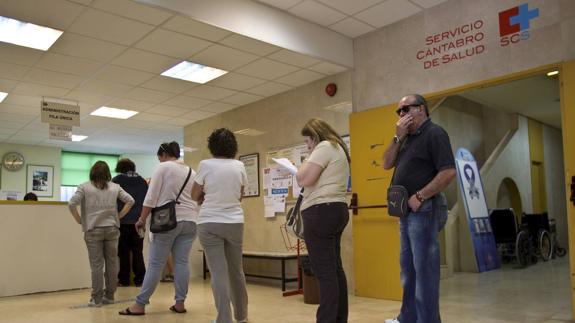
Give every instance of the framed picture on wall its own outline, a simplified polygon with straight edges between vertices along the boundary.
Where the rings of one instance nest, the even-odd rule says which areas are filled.
[[[245,167],[248,180],[248,184],[244,188],[244,197],[256,197],[260,195],[259,182],[259,153],[253,153],[255,154],[244,155],[239,157],[239,160],[243,163]]]
[[[54,183],[53,174],[54,166],[36,165],[27,165],[27,187],[26,185],[27,192],[31,192],[35,194],[39,197],[53,197],[53,181]]]

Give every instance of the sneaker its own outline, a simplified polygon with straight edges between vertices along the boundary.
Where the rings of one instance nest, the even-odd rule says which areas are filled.
[[[103,297],[102,302],[102,304],[107,305],[116,303],[115,302],[113,298],[111,298]]]
[[[393,318],[395,319],[387,319],[383,322],[386,323],[400,323],[398,319],[397,321],[397,318]]]
[[[100,307],[102,306],[102,302],[100,301],[101,302],[97,302],[93,299],[90,299],[89,304],[88,302],[88,307]]]

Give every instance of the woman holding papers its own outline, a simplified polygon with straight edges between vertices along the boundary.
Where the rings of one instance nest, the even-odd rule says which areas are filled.
[[[301,207],[304,226],[304,236],[313,271],[319,283],[320,293],[320,304],[316,316],[317,322],[347,322],[348,313],[347,282],[340,255],[340,245],[342,233],[348,222],[349,218],[346,201],[346,193],[349,174],[349,153],[343,141],[333,128],[323,120],[313,118],[306,123],[301,132],[311,153],[296,173],[296,178],[299,185],[305,188],[303,202]]]
[[[202,160],[199,164],[199,169],[192,188],[192,198],[201,204],[198,225],[198,233],[200,241],[203,247],[212,278],[211,282],[217,313],[216,323],[229,323],[233,321],[230,306],[230,300],[234,308],[233,318],[239,323],[247,323],[247,306],[248,298],[242,262],[243,229],[244,217],[241,201],[244,188],[247,183],[247,176],[243,163],[235,159],[237,151],[237,142],[233,133],[229,129],[221,128],[213,131],[208,140],[208,147],[213,157],[212,159]]]

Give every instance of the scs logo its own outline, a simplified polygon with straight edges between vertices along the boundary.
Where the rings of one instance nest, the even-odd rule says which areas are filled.
[[[520,5],[501,12],[499,14],[500,46],[505,46],[517,43],[530,37],[529,29],[530,27],[530,20],[539,16],[539,9],[535,9],[529,10],[527,2]]]

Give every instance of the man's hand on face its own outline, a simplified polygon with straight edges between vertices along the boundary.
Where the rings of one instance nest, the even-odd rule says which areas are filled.
[[[403,140],[408,133],[409,132],[409,128],[413,123],[414,122],[413,118],[410,114],[406,114],[398,120],[396,124],[396,134],[399,138]]]

